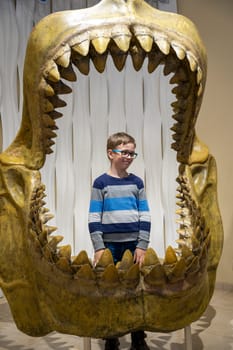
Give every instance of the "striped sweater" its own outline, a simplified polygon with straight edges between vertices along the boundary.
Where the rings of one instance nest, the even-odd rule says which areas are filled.
[[[115,242],[138,241],[137,248],[146,249],[149,243],[150,229],[150,215],[143,182],[140,178],[133,174],[131,174],[127,177],[123,178],[115,178],[105,173],[97,178],[94,182],[92,189],[88,221],[89,225],[89,230],[94,249],[96,251],[104,248],[104,242]]]

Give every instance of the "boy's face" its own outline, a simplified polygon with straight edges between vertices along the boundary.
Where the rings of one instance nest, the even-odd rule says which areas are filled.
[[[123,144],[119,145],[114,149],[109,149],[108,152],[108,156],[111,162],[111,165],[115,167],[116,169],[121,170],[126,170],[130,165],[133,161],[137,154],[135,152],[135,145],[132,143],[126,143],[128,144]]]

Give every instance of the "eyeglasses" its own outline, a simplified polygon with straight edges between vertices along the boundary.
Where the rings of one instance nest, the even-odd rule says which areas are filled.
[[[121,157],[126,158],[130,158],[134,159],[136,158],[138,154],[134,152],[131,152],[127,150],[123,150],[113,149],[112,152],[116,153],[120,153],[121,155]]]

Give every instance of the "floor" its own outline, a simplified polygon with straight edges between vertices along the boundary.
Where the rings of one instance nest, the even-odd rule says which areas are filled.
[[[191,327],[192,339],[192,350],[233,350],[233,291],[220,289],[216,289],[213,297],[205,313],[197,322],[193,323]],[[34,338],[26,335],[18,331],[12,319],[8,305],[5,298],[0,298],[0,350],[48,350],[52,349],[61,350],[83,350],[88,347],[88,340],[73,336],[60,334],[55,332],[48,335],[42,338]],[[184,330],[180,330],[172,333],[147,333],[147,340],[151,350],[188,350],[184,344]],[[102,340],[91,339],[91,350],[99,350],[104,349],[104,344]],[[120,339],[122,350],[126,350],[130,348],[130,339],[128,335]]]

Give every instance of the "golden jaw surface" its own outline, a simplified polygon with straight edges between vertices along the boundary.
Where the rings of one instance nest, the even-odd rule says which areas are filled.
[[[204,47],[193,24],[187,19],[179,15],[158,11],[141,0],[104,0],[94,7],[84,10],[58,12],[44,18],[34,29],[28,41],[24,72],[24,103],[21,127],[15,139],[8,149],[0,155],[1,171],[1,222],[0,236],[2,251],[0,258],[0,285],[9,302],[17,327],[28,335],[39,336],[44,335],[54,330],[65,333],[98,338],[124,334],[137,329],[165,332],[181,328],[198,319],[206,309],[213,292],[217,266],[222,252],[223,231],[217,202],[216,165],[206,146],[199,141],[195,133],[195,122],[200,108],[206,77],[206,56]],[[133,263],[133,256],[127,250],[122,260],[115,266],[110,252],[106,250],[94,268],[85,251],[81,251],[78,256],[71,258],[71,246],[59,246],[63,236],[52,235],[56,229],[47,223],[53,216],[45,206],[45,187],[41,182],[39,169],[43,167],[46,156],[51,153],[56,135],[56,119],[63,115],[55,109],[65,106],[65,102],[58,96],[72,92],[63,80],[76,81],[74,64],[82,74],[89,74],[90,59],[98,71],[103,73],[108,55],[111,55],[116,68],[120,71],[124,68],[127,56],[131,56],[134,68],[138,72],[147,58],[149,74],[160,65],[164,66],[164,75],[173,74],[170,83],[174,85],[172,90],[177,100],[172,103],[174,124],[172,128],[174,142],[171,146],[177,153],[177,159],[180,164],[178,178],[177,198],[179,231],[178,248],[167,247],[164,259],[159,259],[152,247],[147,250],[143,267]]]

